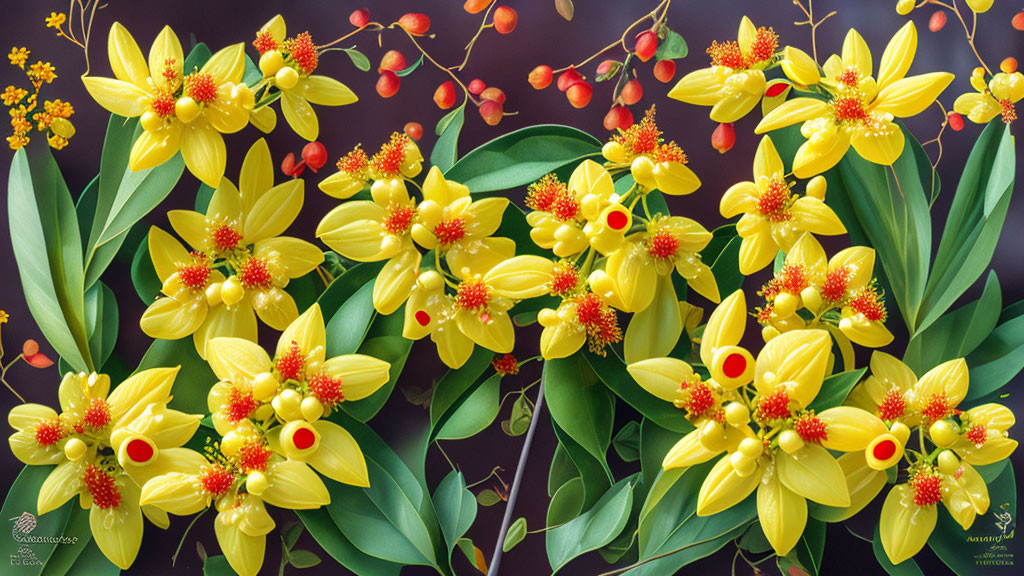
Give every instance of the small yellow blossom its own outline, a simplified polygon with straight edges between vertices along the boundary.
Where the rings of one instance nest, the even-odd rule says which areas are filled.
[[[46,27],[49,28],[54,28],[58,30],[58,35],[61,34],[61,27],[66,21],[66,15],[63,13],[51,12],[50,16],[45,19]]]
[[[24,69],[24,64],[27,59],[30,52],[27,48],[23,47],[19,48],[12,47],[11,51],[8,55],[8,59],[12,65],[17,66]]]
[[[4,310],[0,310],[0,324],[4,324],[8,322],[10,317],[8,313]]]
[[[7,86],[2,94],[2,98],[5,105],[10,106],[19,103],[28,93],[26,90],[12,86]]]
[[[50,83],[57,78],[54,67],[48,62],[37,61],[37,63],[31,65],[28,74],[33,81],[34,82],[41,82]]]

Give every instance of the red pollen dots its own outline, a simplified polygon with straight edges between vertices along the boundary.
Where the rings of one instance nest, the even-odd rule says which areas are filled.
[[[289,55],[298,63],[304,73],[309,74],[316,70],[318,63],[318,52],[312,40],[311,35],[307,32],[303,32],[290,41],[288,44]]]
[[[193,252],[191,255],[192,259],[191,263],[185,264],[178,264],[177,271],[179,279],[182,285],[191,290],[200,290],[205,289],[210,274],[210,270],[207,264],[205,255]]]
[[[228,402],[225,410],[228,421],[233,425],[249,417],[255,410],[259,408],[259,404],[254,398],[251,392],[243,392],[237,388],[232,387],[229,393]]]
[[[769,183],[765,190],[761,192],[758,201],[758,210],[769,222],[781,222],[789,220],[791,216],[789,209],[793,195],[792,194],[789,186],[783,178],[773,178]]]
[[[372,165],[382,176],[391,177],[398,175],[400,172],[401,166],[405,159],[406,151],[406,147],[409,143],[409,138],[405,134],[393,133],[389,141],[382,146],[378,152],[371,160]]]
[[[104,427],[111,421],[111,414],[108,406],[105,400],[100,398],[93,398],[90,402],[88,407],[85,412],[82,421],[85,426],[94,429],[99,429]]]
[[[305,358],[297,342],[293,340],[290,345],[276,360],[275,366],[282,380],[300,380],[303,368],[305,364]]]
[[[310,448],[316,443],[316,434],[309,428],[302,427],[296,430],[292,436],[292,442],[295,447],[300,450],[305,450]]]
[[[789,406],[790,400],[788,393],[784,388],[780,388],[764,397],[759,404],[757,411],[764,419],[769,420],[788,418],[791,414]]]
[[[596,354],[605,355],[604,347],[608,344],[618,342],[622,339],[622,333],[617,321],[617,316],[614,310],[607,306],[598,295],[590,292],[576,299],[576,310],[577,320],[584,328],[587,334],[589,349]]]
[[[948,417],[951,412],[951,407],[948,400],[944,394],[932,394],[921,410],[921,412],[929,421],[933,422]]]
[[[928,506],[937,504],[942,500],[941,477],[928,471],[920,471],[909,481],[914,490],[914,501],[917,506]]]
[[[321,372],[313,375],[308,378],[308,382],[309,392],[326,407],[333,407],[345,400],[342,387],[342,380]]]
[[[840,266],[827,272],[826,278],[820,289],[820,296],[827,302],[838,302],[846,298],[846,292],[852,272],[845,266]]]
[[[93,500],[93,505],[103,509],[116,508],[120,503],[122,496],[116,484],[116,479],[98,466],[94,464],[90,464],[86,469],[82,479],[83,483],[91,496]]]
[[[238,273],[239,278],[244,288],[252,288],[267,289],[272,286],[272,278],[265,259],[256,257],[249,257],[242,265]]]
[[[208,493],[214,496],[218,496],[227,492],[233,484],[235,476],[221,465],[213,465],[202,470],[200,474],[200,482],[204,490]]]
[[[860,71],[853,67],[849,67],[838,75],[836,78],[837,82],[848,87],[855,87],[860,83]]]
[[[434,227],[433,233],[442,247],[447,247],[457,242],[466,236],[465,221],[461,218],[457,217],[443,220]]]
[[[885,321],[887,316],[886,309],[883,302],[880,300],[880,296],[874,286],[870,286],[859,292],[847,305],[858,313],[863,314],[868,321]]]
[[[969,428],[965,434],[965,438],[973,444],[978,447],[982,446],[987,441],[987,428],[982,424],[974,424]]]
[[[254,471],[262,471],[266,470],[272,451],[263,445],[262,441],[256,439],[252,439],[244,443],[237,454],[239,465],[243,472],[248,473]]]
[[[415,311],[414,317],[417,322],[422,326],[427,326],[431,321],[431,317],[429,313],[423,310]]]
[[[670,163],[673,162],[684,164],[688,163],[687,157],[684,151],[674,142],[670,142],[665,144],[661,144],[658,148],[655,155],[654,160],[659,163],[666,162]]]
[[[853,97],[842,97],[833,100],[833,115],[836,121],[863,121],[867,119],[868,115],[863,103],[859,98]]]
[[[63,431],[59,420],[43,420],[36,423],[34,435],[37,443],[42,446],[51,446],[60,440],[63,436]]]
[[[498,374],[507,375],[514,375],[519,373],[519,365],[514,355],[510,354],[505,354],[501,356],[495,357],[492,361],[492,365]]]
[[[212,75],[204,72],[198,72],[186,76],[184,80],[185,84],[185,93],[199,103],[211,103],[217,99],[218,91],[218,87]]]
[[[558,199],[569,194],[566,185],[558,180],[554,174],[547,174],[540,179],[529,186],[527,192],[526,205],[533,210],[547,212],[551,212],[555,204]]]
[[[805,442],[820,444],[822,441],[827,440],[827,432],[825,424],[819,418],[812,414],[806,414],[801,416],[794,421],[794,429]]]
[[[369,160],[365,152],[357,145],[354,149],[344,156],[340,158],[336,164],[337,170],[352,174],[356,174],[366,169],[369,165]]]
[[[258,33],[256,38],[252,44],[258,50],[261,55],[269,51],[279,49],[279,44],[272,36],[270,31],[266,30]]]
[[[745,60],[738,42],[734,41],[721,42],[713,41],[711,45],[706,51],[711,58],[712,65],[717,66],[723,66],[735,69],[740,69],[745,67]]]
[[[688,398],[686,405],[686,409],[691,417],[698,417],[704,415],[716,405],[716,401],[713,393],[709,387],[701,381],[687,386]]]
[[[558,196],[552,206],[552,211],[556,218],[562,221],[570,221],[576,219],[579,214],[580,208],[579,202],[572,196],[567,193]]]
[[[887,393],[885,397],[878,407],[878,415],[881,420],[894,420],[903,416],[906,411],[906,402],[901,391],[897,388],[893,387]]]
[[[409,206],[394,206],[389,209],[384,221],[384,227],[387,232],[391,234],[397,235],[402,233],[409,229],[415,215],[415,209]]]
[[[874,446],[872,454],[875,459],[883,462],[889,460],[896,453],[897,449],[896,443],[890,439],[886,439],[879,442]]]
[[[653,105],[646,113],[644,119],[630,127],[619,135],[613,137],[613,140],[622,144],[633,156],[654,153],[662,143],[661,132],[654,119],[655,111]]]
[[[614,230],[621,230],[625,228],[629,221],[629,215],[623,210],[614,210],[609,212],[606,218],[607,225]]]
[[[794,294],[799,294],[810,284],[807,278],[805,268],[801,265],[785,265],[779,276],[778,288],[783,292]]]
[[[574,265],[570,261],[556,265],[550,287],[550,291],[553,295],[558,296],[566,295],[576,289],[579,281],[579,274]]]
[[[735,353],[727,356],[723,363],[722,370],[726,377],[735,379],[743,375],[747,368],[747,359],[741,354]]]
[[[778,47],[778,36],[771,27],[759,27],[751,44],[745,63],[747,67],[770,60]]]
[[[176,102],[173,96],[168,94],[164,94],[154,98],[151,103],[151,107],[155,113],[162,117],[167,117],[175,114],[175,108]]]
[[[679,239],[667,232],[659,231],[652,235],[649,240],[648,247],[648,252],[652,257],[662,259],[670,259],[676,257],[679,249]]]
[[[211,232],[211,239],[216,250],[221,251],[231,250],[236,248],[238,244],[242,239],[242,234],[232,226],[226,224],[218,227]]]
[[[147,442],[141,439],[132,439],[128,444],[126,448],[126,452],[128,456],[133,462],[142,463],[150,461],[154,455],[154,448]]]
[[[457,293],[455,298],[457,306],[467,310],[477,310],[485,307],[488,302],[490,289],[485,283],[478,281],[470,281],[462,281],[457,288]]]

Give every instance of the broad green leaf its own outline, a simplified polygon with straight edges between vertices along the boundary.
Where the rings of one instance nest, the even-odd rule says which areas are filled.
[[[599,157],[602,143],[592,136],[574,128],[558,125],[537,125],[517,130],[494,139],[469,152],[445,173],[446,178],[465,184],[474,193],[480,193],[511,189],[528,184],[548,173],[570,164],[575,164],[587,158]]]
[[[516,242],[516,255],[523,255],[528,254],[549,257],[550,253],[536,245],[530,237],[531,227],[526,220],[526,215],[520,208],[513,203],[509,203],[503,214],[502,223],[494,235],[497,236],[510,238]],[[547,303],[548,307],[557,308],[559,301],[553,298],[545,297],[539,297],[521,301],[514,309],[513,315],[518,315],[521,311],[530,309],[539,310],[542,303]]]
[[[584,353],[588,364],[609,389],[648,419],[654,421],[661,427],[683,433],[688,432],[694,428],[685,418],[683,413],[670,403],[660,400],[641,388],[627,371],[624,363],[614,351],[608,350],[604,357],[588,351]]]
[[[170,407],[187,413],[202,414],[208,412],[207,397],[210,388],[219,381],[206,362],[198,355],[192,338],[188,337],[177,340],[154,340],[139,363],[136,372],[157,367],[181,367],[175,379]]]
[[[570,436],[552,419],[552,427],[559,442],[574,466],[579,472],[578,476],[583,479],[585,497],[582,510],[587,510],[610,488],[614,481],[606,460],[596,458]]]
[[[242,82],[251,87],[257,85],[263,78],[263,73],[248,54],[245,57],[244,70]]]
[[[66,525],[60,534],[67,538],[75,538],[75,542],[62,544],[54,548],[42,569],[42,576],[60,576],[67,575],[92,539],[92,535],[89,523],[89,511],[77,506],[72,506]]]
[[[1015,171],[1015,156],[1014,141],[1008,125],[994,119],[980,135],[964,167],[942,235],[931,274],[924,294],[916,330],[922,330],[940,317],[981,275],[988,266],[1001,233],[1013,190]]]
[[[599,385],[596,375],[585,362],[582,354],[578,353],[563,359],[544,361],[543,378],[548,407],[552,417],[565,432],[597,459],[604,462],[611,439],[614,411],[614,398],[604,386]]]
[[[662,471],[662,463],[666,454],[685,435],[676,431],[668,430],[657,425],[653,420],[645,419],[641,422],[640,441],[640,457],[642,476],[642,485],[649,490],[657,477]]]
[[[876,525],[874,535],[872,542],[872,549],[876,559],[885,572],[891,576],[924,576],[924,573],[913,559],[906,560],[897,565],[891,562],[885,552],[881,542],[879,525]]]
[[[768,541],[759,522],[751,523],[751,525],[739,540],[738,544],[742,549],[755,554],[760,554],[765,553],[771,550],[771,545]]]
[[[671,60],[683,58],[688,55],[688,47],[683,37],[666,26],[664,29],[666,33],[664,38],[660,41],[654,57],[657,60]]]
[[[620,481],[598,500],[591,509],[563,525],[545,532],[546,547],[549,564],[556,573],[573,559],[587,552],[598,549],[612,541],[624,528],[628,520],[633,501],[632,494],[634,478],[628,478]]]
[[[437,383],[434,389],[430,407],[431,432],[430,441],[434,440],[461,406],[486,379],[483,375],[489,370],[494,353],[481,347],[476,347],[471,356],[463,366],[456,370],[449,370]]]
[[[290,550],[288,553],[289,564],[294,567],[299,569],[312,567],[321,563],[321,559],[313,552],[306,550]]]
[[[221,555],[211,556],[205,558],[203,564],[203,576],[231,576],[235,574],[234,570],[230,566],[225,556]]]
[[[194,68],[201,68],[209,59],[212,55],[212,53],[207,45],[202,42],[198,42],[192,49],[186,57],[183,67],[186,73],[192,72]]]
[[[447,421],[437,433],[436,439],[452,440],[469,438],[485,430],[494,420],[498,414],[500,398],[500,387],[503,375],[495,373],[486,379],[462,401]]]
[[[932,368],[946,361],[967,356],[979,346],[997,325],[1002,305],[1002,300],[1000,286],[994,270],[989,273],[982,296],[954,311],[945,314],[925,329],[916,333],[907,346],[904,362],[916,373],[922,375]]]
[[[739,270],[739,251],[742,240],[738,235],[734,224],[729,224],[719,227],[712,231],[712,239],[700,255],[703,262],[710,266],[717,283],[720,295],[724,297],[741,288],[745,277]]]
[[[90,353],[97,367],[101,368],[106,362],[112,353],[118,336],[119,316],[117,301],[115,296],[111,289],[102,282],[97,282],[85,294],[85,313],[86,327],[89,340]]]
[[[137,248],[131,264],[131,277],[134,288],[144,304],[149,305],[156,299],[162,289],[162,285],[153,265],[148,248],[148,231]]]
[[[76,213],[82,244],[83,246],[87,245],[95,211],[99,187],[99,174],[89,182],[89,183],[75,202]]]
[[[364,284],[353,294],[343,302],[329,318],[325,317],[327,342],[326,357],[331,358],[341,355],[355,353],[364,339],[376,314],[372,299],[373,281]]]
[[[363,422],[370,420],[380,411],[393,391],[398,380],[401,375],[412,346],[412,341],[401,336],[405,310],[401,308],[390,315],[377,314],[368,331],[365,338],[356,351],[357,353],[374,357],[390,363],[389,380],[379,389],[368,397],[355,401],[342,403],[342,407],[349,414]]]
[[[552,497],[547,510],[546,521],[546,526],[551,527],[563,524],[577,517],[580,513],[584,504],[585,490],[583,479],[575,477],[559,487]]]
[[[346,301],[367,283],[375,279],[378,273],[383,266],[384,262],[359,263],[346,270],[335,278],[319,297],[317,301],[320,305],[325,322],[330,320],[342,305]]]
[[[70,501],[58,509],[42,515],[37,514],[37,502],[39,489],[55,466],[25,466],[8,490],[0,513],[7,526],[11,527],[11,532],[0,538],[0,557],[7,566],[24,566],[26,574],[39,574],[43,568],[42,564],[59,546],[55,543],[46,542],[34,543],[30,542],[31,537],[56,538],[62,536],[73,508],[78,506],[77,498]]]
[[[845,400],[855,385],[859,382],[866,372],[866,368],[855,369],[832,375],[824,379],[821,389],[818,394],[808,407],[808,409],[820,412],[827,409],[841,405]]]
[[[1024,302],[1016,302],[1003,310],[994,329],[988,335],[966,359],[970,372],[970,386],[968,391],[967,400],[976,400],[999,390],[1011,381],[1024,367]]]
[[[347,54],[356,68],[362,71],[369,71],[371,68],[371,64],[368,58],[361,52],[355,49],[343,49]]]
[[[621,459],[626,462],[633,462],[640,459],[640,425],[636,420],[627,422],[613,437],[613,446]]]
[[[84,282],[81,239],[74,204],[60,171],[44,139],[38,139],[14,153],[10,171],[8,190],[8,212],[11,241],[25,298],[32,316],[40,330],[61,358],[75,371],[92,371],[96,367],[91,357],[85,323]]]
[[[474,545],[473,541],[467,538],[461,538],[457,541],[457,545],[468,561],[482,574],[486,574],[488,570],[487,563],[483,553],[480,548]]]
[[[461,104],[439,120],[435,131],[438,137],[430,154],[430,163],[444,172],[448,170],[455,164],[458,157],[457,149],[459,136],[465,121],[465,115],[466,99]]]
[[[120,568],[107,559],[105,555],[101,552],[94,540],[90,540],[85,546],[83,550],[69,571],[69,574],[77,575],[102,576],[116,576],[122,573]]]
[[[824,552],[826,529],[826,523],[809,517],[802,536],[794,549],[787,556],[777,558],[777,564],[783,574],[792,574],[791,568],[795,566],[801,569],[811,576],[818,576],[821,572],[821,563]]]
[[[503,540],[502,548],[504,552],[508,552],[524,539],[527,533],[527,520],[523,517],[519,517],[510,526]]]
[[[579,477],[580,473],[565,449],[561,444],[556,444],[555,451],[551,459],[551,463],[549,469],[547,490],[549,497],[553,497],[559,488],[574,478]]]
[[[398,576],[401,566],[366,554],[357,549],[352,543],[340,530],[325,507],[320,509],[296,511],[303,524],[321,547],[335,560],[356,574],[387,576]]]
[[[421,54],[419,58],[414,62],[410,65],[403,69],[395,72],[396,76],[401,77],[407,76],[413,72],[421,66],[424,60],[423,54]]]
[[[477,502],[473,495],[466,487],[465,479],[460,472],[452,471],[439,484],[432,497],[433,504],[442,533],[447,544],[448,553],[451,554],[458,540],[463,537],[472,525],[477,515]]]

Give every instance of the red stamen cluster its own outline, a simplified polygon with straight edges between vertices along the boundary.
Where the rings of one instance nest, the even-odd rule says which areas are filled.
[[[887,312],[883,302],[875,286],[871,285],[863,289],[853,298],[849,301],[848,306],[857,312],[863,314],[868,321],[878,321],[885,322],[887,317]]]
[[[176,101],[172,95],[168,94],[161,94],[152,100],[151,107],[155,113],[162,117],[167,117],[175,114],[175,109]]]
[[[219,496],[227,492],[232,487],[234,480],[234,475],[224,467],[218,464],[214,464],[202,470],[199,477],[201,485],[206,492],[214,496]]]
[[[655,109],[653,105],[646,113],[644,119],[640,122],[635,124],[620,134],[613,137],[613,140],[623,145],[632,156],[656,153],[662,142],[661,132],[655,121]]]
[[[757,408],[757,414],[760,420],[764,421],[787,418],[791,415],[789,395],[785,388],[780,388],[775,391],[763,397]]]
[[[878,415],[881,420],[895,420],[904,416],[906,409],[906,402],[900,390],[893,386],[887,393],[885,397],[878,407]]]
[[[932,422],[946,418],[950,416],[952,411],[951,407],[945,394],[932,394],[922,409],[921,412],[928,421]]]
[[[490,288],[484,283],[480,281],[468,280],[460,283],[457,289],[457,293],[455,298],[455,302],[458,307],[468,310],[478,310],[483,308],[487,305],[490,294]]]
[[[192,261],[188,264],[178,264],[177,273],[182,285],[193,290],[204,290],[210,275],[210,269],[207,264],[205,255],[197,252],[191,252]]]
[[[332,377],[324,373],[320,372],[309,377],[308,382],[309,392],[321,402],[325,407],[331,408],[342,402],[344,398],[341,379]]]
[[[82,479],[83,483],[87,489],[93,500],[92,504],[101,509],[108,509],[118,507],[122,497],[115,480],[113,476],[94,464],[90,464],[86,469]]]
[[[923,470],[916,473],[910,480],[910,484],[914,490],[914,501],[917,506],[928,506],[937,504],[942,500],[941,477],[929,470]]]
[[[298,63],[304,73],[309,74],[313,72],[317,68],[318,62],[318,52],[312,40],[311,35],[307,32],[303,32],[288,42],[287,48],[291,57]]]
[[[365,153],[358,144],[354,149],[344,156],[340,158],[336,164],[338,170],[351,174],[359,174],[361,177],[369,165],[369,159]]]
[[[409,140],[405,134],[393,133],[389,141],[383,145],[377,153],[371,158],[371,163],[375,170],[380,173],[383,177],[393,177],[399,175],[401,166],[405,159],[406,150]]]
[[[414,208],[410,206],[395,205],[390,207],[388,212],[384,220],[384,228],[389,234],[398,235],[402,234],[408,230],[411,225],[416,213]]]
[[[714,66],[723,66],[735,69],[741,69],[745,67],[745,60],[738,42],[734,41],[721,42],[713,41],[711,45],[706,51],[711,58],[711,64]]]
[[[244,443],[237,454],[240,469],[245,473],[256,471],[262,471],[266,470],[272,451],[264,445],[262,441],[257,439],[253,439]]]
[[[275,365],[282,381],[290,380],[294,380],[298,381],[302,379],[302,372],[305,365],[305,357],[297,342],[293,340],[289,346],[276,360]]]
[[[547,212],[551,212],[554,205],[558,198],[569,195],[568,189],[564,183],[560,182],[555,174],[547,174],[540,179],[529,186],[527,190],[527,197],[525,203],[531,210]]]
[[[786,264],[779,272],[776,276],[768,281],[763,287],[759,294],[770,302],[781,293],[787,293],[797,295],[810,285],[805,268],[801,265]],[[770,308],[765,314],[770,314]]]
[[[834,100],[832,104],[833,108],[833,115],[836,121],[864,121],[869,117],[860,98],[856,97],[841,97]]]
[[[750,52],[745,60],[746,68],[770,60],[773,56],[778,47],[778,36],[771,27],[759,27],[753,40],[750,47]]]
[[[272,50],[275,50],[279,48],[279,44],[272,36],[270,30],[264,30],[266,31],[259,32],[252,44],[258,50],[261,55]]]
[[[581,208],[579,203],[576,198],[567,193],[557,197],[552,207],[552,212],[556,218],[563,222],[575,220],[578,216]]]
[[[239,271],[238,275],[243,287],[250,288],[269,289],[272,285],[272,278],[265,259],[256,257],[250,257],[244,262]]]
[[[826,426],[819,418],[812,413],[808,413],[801,416],[794,421],[793,425],[795,430],[803,441],[818,444],[828,439]]]
[[[461,218],[457,217],[440,221],[434,228],[433,233],[437,239],[442,248],[446,248],[464,238],[466,234],[465,227],[465,221]]]
[[[252,392],[243,392],[237,388],[232,387],[229,393],[228,402],[225,412],[228,420],[232,425],[236,424],[248,418],[253,412],[259,408],[259,403],[254,398]]]
[[[714,393],[704,382],[697,381],[695,382],[683,382],[681,386],[686,394],[683,403],[683,405],[687,411],[687,417],[691,419],[696,419],[708,415],[717,405],[717,400]]]
[[[577,311],[577,320],[585,329],[588,339],[588,346],[591,351],[602,356],[606,353],[604,349],[608,344],[622,341],[622,332],[618,324],[617,316],[614,310],[606,305],[597,294],[588,293],[576,299]]]
[[[783,178],[773,178],[770,182],[765,190],[761,192],[758,201],[758,211],[770,222],[781,222],[790,220],[792,216],[789,208],[793,199],[793,195],[789,186]]]
[[[510,354],[505,354],[492,360],[492,365],[498,374],[507,375],[516,375],[519,371],[519,364],[514,355]]]
[[[981,424],[973,424],[967,431],[964,436],[969,441],[977,447],[981,447],[987,440],[987,429],[985,425]]]
[[[37,443],[41,446],[51,446],[63,438],[63,430],[58,420],[43,420],[36,423],[34,435]]]
[[[210,235],[216,250],[223,251],[232,250],[236,248],[238,244],[242,239],[242,234],[231,225],[224,224],[213,230]]]
[[[846,293],[850,278],[852,272],[845,266],[841,266],[827,272],[825,281],[822,285],[820,291],[821,297],[827,302],[833,303],[841,301],[846,298]]]
[[[857,68],[850,66],[836,77],[837,82],[845,86],[852,88],[857,87],[860,81],[861,74]]]
[[[97,398],[92,398],[81,422],[86,426],[93,429],[100,429],[106,426],[111,421],[111,415],[109,407],[105,399]]]
[[[559,296],[564,296],[574,291],[577,287],[579,283],[579,273],[574,264],[569,261],[557,263],[554,269],[553,274],[553,279],[550,286],[550,291],[552,295]]]
[[[664,162],[669,163],[674,162],[684,164],[688,164],[688,159],[684,151],[673,141],[659,146],[654,157],[654,161],[660,163]]]
[[[169,82],[173,82],[178,79],[179,73],[175,66],[176,62],[176,58],[166,58],[164,62],[164,69],[161,75]]]
[[[218,87],[213,77],[210,73],[200,72],[196,72],[185,77],[184,81],[185,85],[185,93],[199,103],[211,103],[217,99],[218,91]]]
[[[1014,103],[1008,100],[1000,100],[1001,110],[1001,119],[1006,124],[1010,124],[1017,119],[1017,115]]]
[[[773,307],[771,303],[768,303],[765,307],[756,309],[757,321],[761,324],[768,324],[771,320],[771,316],[773,312]]]
[[[650,256],[660,259],[671,259],[677,256],[680,244],[679,239],[670,233],[663,230],[654,233],[649,238],[647,243],[648,252]]]

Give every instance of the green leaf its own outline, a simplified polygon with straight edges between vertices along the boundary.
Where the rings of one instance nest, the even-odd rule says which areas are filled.
[[[303,524],[321,547],[335,560],[353,572],[360,575],[387,576],[398,576],[401,566],[366,554],[357,549],[352,543],[339,529],[326,508],[311,510],[297,510],[296,512]]]
[[[614,485],[591,509],[563,525],[547,531],[545,536],[548,561],[554,572],[557,572],[571,560],[587,552],[598,549],[612,541],[625,527],[632,505],[633,478],[627,478]]]
[[[69,573],[92,539],[91,529],[89,523],[89,510],[83,509],[79,506],[72,506],[67,522],[60,534],[62,536],[76,539],[73,543],[62,544],[54,548],[41,571],[42,576],[62,576]]]
[[[754,522],[747,530],[739,540],[738,545],[742,549],[755,554],[760,554],[768,552],[772,549],[771,545],[768,541],[759,522]]]
[[[658,399],[641,388],[627,371],[624,363],[614,351],[608,350],[604,357],[588,351],[584,352],[585,357],[592,370],[610,390],[647,418],[655,422],[661,427],[683,433],[693,430],[693,426],[685,418],[682,412],[671,404]]]
[[[585,496],[585,488],[582,478],[576,477],[566,482],[554,493],[549,504],[546,516],[546,526],[551,527],[563,524],[577,517],[582,510]]]
[[[577,163],[589,157],[599,157],[602,144],[594,137],[574,128],[558,125],[540,125],[525,128],[503,135],[469,152],[445,173],[446,178],[465,184],[473,194],[511,189],[531,183],[546,174],[567,165]]]
[[[195,69],[201,68],[209,59],[213,54],[205,43],[199,41],[193,48],[186,57],[183,66],[184,73],[189,74]]]
[[[460,407],[485,380],[483,375],[490,367],[494,353],[481,347],[476,347],[471,356],[461,368],[448,371],[437,383],[434,389],[430,407],[430,416],[431,424],[430,441],[436,439],[442,430]]]
[[[495,236],[510,238],[516,242],[516,255],[523,255],[529,254],[546,257],[550,257],[550,253],[542,249],[533,242],[530,236],[532,228],[527,222],[525,213],[513,203],[509,203],[503,214],[501,224],[495,233]],[[552,297],[545,296],[521,301],[514,309],[513,315],[517,315],[526,310],[539,310],[542,303],[552,308],[556,308],[560,301]]]
[[[942,235],[931,274],[923,298],[916,329],[921,330],[939,318],[980,276],[988,266],[1000,236],[1009,205],[1014,183],[1015,167],[1014,141],[1008,125],[994,119],[980,135],[964,167]]]
[[[460,472],[452,471],[440,483],[434,493],[432,499],[437,518],[450,556],[458,540],[463,537],[472,525],[477,515],[477,500],[466,487],[465,479]]]
[[[826,529],[826,523],[809,517],[802,535],[795,548],[786,556],[777,558],[777,564],[783,574],[789,574],[794,566],[803,570],[811,576],[818,576],[821,572],[821,561],[824,553]]]
[[[512,523],[507,532],[503,541],[502,548],[504,552],[508,552],[520,542],[524,539],[527,533],[527,520],[523,517],[519,517]]]
[[[997,325],[1002,305],[1000,286],[994,270],[990,272],[982,296],[954,311],[945,314],[931,325],[914,335],[907,347],[904,362],[917,374],[922,375],[932,368],[946,361],[967,356],[978,347]]]
[[[309,550],[292,550],[288,552],[289,563],[294,567],[299,569],[312,567],[321,563],[321,559],[314,553]]]
[[[1011,381],[1024,367],[1024,300],[1005,308],[999,316],[996,326],[966,359],[970,373],[970,386],[966,399],[970,401],[981,398],[999,390]]]
[[[438,121],[435,131],[438,137],[430,154],[430,163],[444,172],[448,170],[455,164],[458,157],[458,140],[465,121],[465,115],[466,99],[459,106],[448,113]]]
[[[89,340],[90,354],[98,368],[103,366],[112,353],[117,339],[119,315],[116,298],[112,291],[102,281],[91,287],[85,294],[85,313],[86,327]]]
[[[131,277],[134,288],[144,304],[149,305],[156,299],[162,288],[162,284],[156,272],[151,259],[148,246],[148,231],[137,248],[131,264]]]
[[[701,258],[704,263],[709,265],[716,280],[720,294],[723,298],[741,288],[745,277],[739,270],[739,251],[742,240],[737,234],[735,224],[728,224],[716,228],[712,233],[712,239],[701,253]]]
[[[154,340],[139,363],[136,372],[157,367],[181,367],[175,379],[173,390],[173,397],[169,405],[172,408],[189,413],[202,414],[208,412],[207,397],[210,388],[219,381],[206,362],[198,355],[192,337],[175,340]]]
[[[552,427],[560,444],[574,466],[579,471],[578,476],[583,480],[585,497],[582,510],[587,510],[613,485],[613,478],[605,458],[596,458],[570,436],[552,419]]]
[[[85,322],[84,283],[81,240],[75,208],[70,193],[45,140],[40,138],[15,153],[10,170],[8,190],[8,212],[11,240],[26,301],[36,324],[60,357],[76,371],[92,371],[95,366],[90,354]]]
[[[680,433],[659,426],[652,420],[645,418],[641,424],[640,439],[640,457],[642,476],[642,486],[651,487],[662,470],[662,464],[665,456],[674,445],[684,436]]]
[[[342,274],[338,275],[324,291],[317,300],[320,305],[325,321],[329,321],[343,304],[368,282],[373,281],[383,266],[384,262],[376,263],[359,263],[346,270]]]
[[[343,302],[327,321],[325,328],[327,341],[326,358],[332,358],[339,355],[355,353],[364,339],[376,314],[372,299],[374,282],[370,281],[364,284],[353,294]]]
[[[99,186],[93,222],[90,229],[89,240],[85,247],[85,288],[96,282],[117,253],[131,228],[165,199],[178,182],[184,169],[184,162],[179,154],[159,166],[134,172],[128,168],[128,158],[133,144],[142,132],[138,120],[111,115],[104,144],[99,177]]]
[[[547,490],[549,497],[553,497],[559,488],[574,478],[579,477],[580,473],[565,449],[561,444],[556,444],[554,455],[552,457],[549,469]]]
[[[859,382],[868,368],[862,368],[831,375],[825,379],[818,394],[807,408],[818,412],[841,405],[845,400],[854,386]]]
[[[244,72],[242,82],[250,87],[252,87],[259,83],[263,78],[263,74],[257,65],[247,53],[245,59]]]
[[[120,568],[112,563],[100,550],[94,540],[89,540],[69,571],[69,574],[80,575],[78,574],[93,576],[116,576],[122,573]]]
[[[93,215],[95,211],[99,187],[99,175],[93,178],[82,192],[75,204],[76,213],[82,244],[83,246],[87,244],[92,225]]]
[[[235,574],[234,570],[230,566],[225,556],[221,555],[216,556],[210,556],[205,559],[203,563],[203,572],[204,576],[231,576]]]
[[[392,393],[398,380],[401,375],[412,346],[412,341],[401,336],[404,319],[404,308],[389,315],[377,315],[370,327],[364,340],[358,349],[357,353],[374,357],[390,363],[389,380],[380,389],[364,399],[343,403],[342,408],[349,414],[363,422],[370,420],[378,413]]]
[[[37,504],[39,489],[55,466],[25,466],[7,492],[0,514],[13,531],[0,539],[0,555],[5,565],[30,567],[24,572],[38,574],[42,568],[42,563],[54,552],[58,544],[45,542],[35,543],[27,541],[33,537],[60,538],[67,524],[73,507],[78,505],[77,500],[68,502],[59,509],[37,516]],[[24,531],[18,526],[25,526]]]
[[[401,77],[407,76],[413,72],[421,66],[424,60],[423,54],[421,54],[419,58],[412,64],[401,70],[395,72],[396,76]]]
[[[361,71],[369,71],[371,68],[371,64],[368,58],[361,52],[353,48],[354,49],[343,49],[349,57],[355,67]]]
[[[640,460],[640,424],[636,421],[628,421],[615,435],[613,439],[613,446],[621,459],[626,462],[632,462]]]
[[[582,353],[577,353],[567,358],[544,361],[543,378],[548,407],[552,417],[564,431],[599,461],[604,462],[611,439],[614,411],[614,398],[604,386],[600,386],[594,371],[585,363]]]
[[[469,438],[483,431],[494,421],[499,411],[501,375],[496,373],[486,379],[461,402],[459,406],[437,433],[437,439],[453,440]],[[515,422],[510,422],[511,427]]]
[[[304,528],[303,524],[301,522],[293,525],[284,533],[283,542],[286,548],[290,550],[296,545],[303,532]]]
[[[893,295],[908,328],[912,332],[922,325],[920,311],[925,292],[931,251],[931,220],[913,146],[907,146],[891,168],[866,161],[851,149],[840,163],[841,174],[858,221],[863,228],[882,265]],[[915,138],[904,129],[904,136],[909,140]]]
[[[885,552],[881,542],[879,525],[876,524],[872,545],[874,555],[880,566],[891,576],[924,576],[924,574],[917,564],[912,558],[904,561],[897,565],[891,562]]]
[[[527,432],[533,417],[533,409],[527,401],[525,394],[520,394],[513,404],[509,421],[509,431],[511,436],[521,436]]]
[[[504,500],[493,490],[489,489],[486,489],[477,494],[476,499],[478,504],[485,507],[490,507]]]
[[[657,60],[671,60],[683,58],[688,55],[688,47],[682,36],[664,25],[665,36],[660,42],[654,57]]]
[[[457,545],[468,561],[481,573],[486,574],[488,570],[485,557],[480,549],[474,545],[473,541],[467,538],[461,538],[457,541]]]

